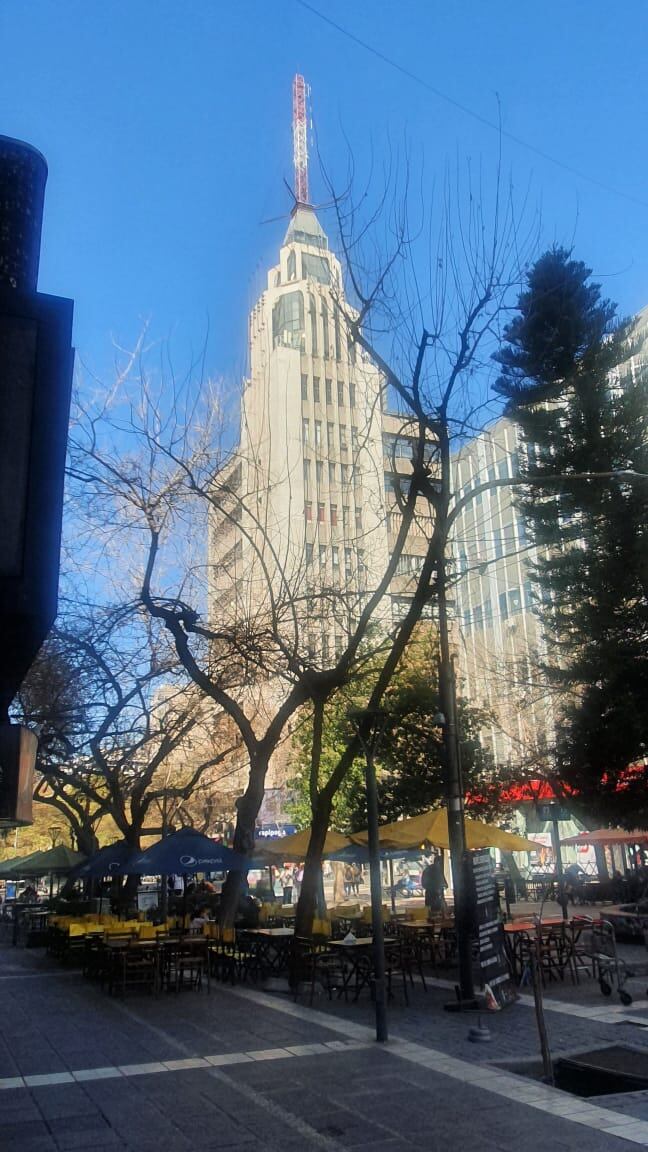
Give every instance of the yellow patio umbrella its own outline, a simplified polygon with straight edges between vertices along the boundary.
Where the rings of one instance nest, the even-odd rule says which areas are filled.
[[[307,828],[284,837],[256,842],[254,855],[270,857],[274,860],[288,860],[299,861],[305,859],[311,834],[311,829]],[[350,844],[349,838],[330,829],[326,836],[324,847],[324,854],[337,852]]]
[[[447,812],[445,808],[429,810],[416,816],[384,825],[379,828],[380,843],[383,847],[410,849],[418,847],[426,842],[438,848],[449,849],[449,841]],[[468,849],[495,847],[505,851],[533,851],[537,849],[536,843],[516,834],[508,832],[496,826],[465,818],[466,842]],[[368,835],[366,831],[351,835],[351,839],[356,843],[366,844]]]

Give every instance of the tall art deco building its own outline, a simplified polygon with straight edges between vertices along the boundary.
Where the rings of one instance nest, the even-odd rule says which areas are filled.
[[[213,622],[263,621],[272,612],[274,628],[284,629],[288,645],[298,632],[300,646],[325,665],[344,641],[366,595],[384,571],[399,528],[396,478],[409,472],[413,441],[407,419],[388,411],[388,397],[378,369],[360,347],[349,339],[343,316],[352,314],[345,297],[342,269],[308,197],[305,161],[296,115],[296,201],[278,256],[249,320],[249,373],[242,390],[239,443],[221,483],[225,485],[210,524],[209,567],[209,611]],[[498,707],[497,676],[489,678],[489,670],[523,653],[537,636],[526,583],[523,527],[509,496],[500,494],[473,504],[458,524],[455,545],[455,645],[459,683],[473,703]],[[455,481],[458,490],[515,469],[516,431],[505,421],[455,455]],[[383,607],[382,622],[386,628],[406,609],[410,589],[426,550],[430,523],[424,514],[416,518]],[[483,734],[499,760],[512,758],[528,730],[536,740],[544,720],[533,712],[513,716],[509,705],[505,723]],[[299,105],[299,81],[296,77],[295,106]]]

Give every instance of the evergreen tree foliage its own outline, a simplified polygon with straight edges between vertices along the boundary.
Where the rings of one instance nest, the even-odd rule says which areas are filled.
[[[437,679],[438,655],[436,637],[427,629],[420,627],[404,656],[384,699],[385,721],[376,753],[380,818],[382,822],[417,814],[442,803],[445,797],[444,776],[443,731],[435,718],[441,709]],[[336,694],[326,709],[320,774],[323,781],[352,737],[354,729],[348,713],[366,698],[368,685],[376,670],[369,666],[359,680]],[[492,787],[494,769],[491,758],[481,747],[477,734],[489,719],[484,713],[459,701],[459,724],[464,784],[467,791],[496,795]],[[336,796],[331,826],[343,832],[366,828],[365,762],[363,757],[356,760]],[[307,826],[311,819],[308,778],[312,740],[312,723],[307,715],[298,733],[297,746],[298,771],[290,784],[293,790],[292,815],[301,826]],[[489,815],[492,809],[487,806],[479,815]]]
[[[515,317],[505,331],[506,344],[496,357],[502,370],[495,388],[508,401],[507,413],[521,428],[520,475],[527,481],[518,501],[540,555],[533,573],[537,603],[549,645],[545,670],[561,702],[556,761],[565,782],[574,787],[598,819],[637,823],[636,797],[643,791],[643,772],[629,774],[638,786],[629,787],[628,768],[641,760],[648,737],[648,483],[627,478],[576,478],[585,474],[648,470],[648,397],[647,350],[637,342],[633,323],[615,321],[615,306],[601,297],[600,287],[590,281],[591,270],[559,247],[544,254],[532,268]]]

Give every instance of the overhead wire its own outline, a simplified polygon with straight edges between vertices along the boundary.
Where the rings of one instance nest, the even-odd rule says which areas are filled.
[[[404,65],[400,63],[315,7],[309,0],[294,0],[298,5],[366,51],[438,98],[505,138],[576,177],[595,186],[608,193],[648,209],[648,201],[607,183],[573,166],[509,130],[443,91]]]

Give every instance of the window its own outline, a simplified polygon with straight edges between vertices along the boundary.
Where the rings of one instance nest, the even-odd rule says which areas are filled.
[[[328,405],[332,404],[332,379],[328,378],[325,378],[325,392],[326,404]]]
[[[524,585],[524,603],[527,608],[532,608],[534,603],[534,599],[533,590],[532,584],[527,580]]]
[[[350,362],[355,365],[356,361],[356,350],[355,343],[349,335],[347,342],[348,350],[348,354]]]
[[[506,479],[508,475],[507,462],[506,458],[504,458],[499,461],[497,468],[499,479]]]
[[[287,263],[287,277],[288,281],[294,281],[296,278],[296,254],[294,248],[289,253]]]
[[[311,334],[312,355],[318,355],[318,343],[317,320],[316,305],[313,295],[309,292],[309,315]]]
[[[505,555],[508,556],[512,555],[515,551],[516,544],[515,535],[515,528],[513,522],[504,526],[503,530],[504,546]]]
[[[337,361],[341,361],[342,357],[341,347],[340,324],[339,312],[336,310],[334,318],[335,355]]]
[[[362,531],[362,512],[360,508],[356,508],[355,513],[355,525],[357,533]]]
[[[351,441],[353,449],[357,450],[359,446],[358,430],[356,426],[351,426]]]
[[[320,403],[320,381],[319,377],[313,376],[313,398],[315,403]]]
[[[501,618],[504,620],[508,619],[508,609],[507,596],[506,592],[499,593],[499,610]]]
[[[301,375],[301,392],[302,400],[308,400],[308,375]]]
[[[327,550],[325,545],[319,545],[319,562],[321,567],[325,566],[327,557]]]
[[[395,497],[401,494],[401,488],[400,483],[397,484],[397,479],[395,474],[389,473],[384,473],[384,485],[386,496]]]
[[[332,564],[334,568],[339,567],[339,548],[336,546],[332,546]]]
[[[345,452],[349,450],[348,449],[347,429],[344,425],[340,425],[339,433],[340,437],[340,450]]]
[[[383,433],[383,454],[390,459],[399,458],[411,460],[414,446],[413,440],[406,437],[397,435],[390,433]]]
[[[336,466],[334,462],[329,462],[328,467],[329,482],[329,486],[333,486],[336,481]]]
[[[519,613],[522,609],[522,596],[520,587],[509,590],[508,595],[509,610],[511,614]]]
[[[336,504],[331,504],[330,509],[330,522],[332,527],[337,526],[338,520],[338,510]]]
[[[325,505],[322,503],[318,503],[318,523],[324,523],[325,517]]]
[[[305,521],[312,521],[312,501],[305,501],[305,507],[304,505],[305,513]]]
[[[326,302],[322,299],[321,308],[321,313],[323,329],[323,356],[328,359],[330,354],[329,323],[328,308]]]
[[[306,496],[310,496],[311,476],[311,460],[304,458],[303,463],[304,491]]]
[[[341,380],[337,380],[337,393],[338,405],[343,408],[344,405],[344,382]]]
[[[499,558],[503,556],[502,535],[500,529],[494,529],[493,536],[493,540],[494,554],[495,558]]]
[[[414,554],[401,554],[397,562],[396,571],[396,575],[411,575],[420,571],[423,564],[424,557]]]
[[[318,460],[316,463],[316,480],[317,488],[318,494],[322,485],[323,475],[323,462]]]
[[[272,320],[273,332],[273,348],[280,345],[304,350],[304,301],[302,292],[295,291],[284,294],[278,299],[273,308]]]
[[[349,403],[350,407],[354,408],[356,404],[356,387],[354,382],[350,380],[349,385]]]
[[[322,284],[330,284],[330,267],[328,261],[325,257],[308,253],[302,253],[302,269],[304,278],[308,278],[313,279]]]
[[[308,418],[303,418],[302,423],[302,431],[304,445],[310,443],[310,423]]]
[[[334,451],[334,425],[330,420],[327,424],[327,438],[329,454]]]
[[[314,554],[314,545],[310,542],[306,542],[305,549],[305,557],[307,566],[311,566],[313,562]]]
[[[350,521],[349,512],[349,505],[343,505],[342,510],[342,523],[344,529],[348,529]]]
[[[324,664],[328,664],[330,657],[330,643],[328,635],[324,634],[322,638],[322,659]]]
[[[345,574],[348,579],[350,579],[352,575],[352,550],[345,547],[344,551],[345,565]]]
[[[316,419],[315,424],[315,443],[316,447],[320,447],[322,442],[322,422]]]
[[[340,463],[340,473],[341,485],[344,486],[348,485],[349,479],[349,466],[344,463]]]

